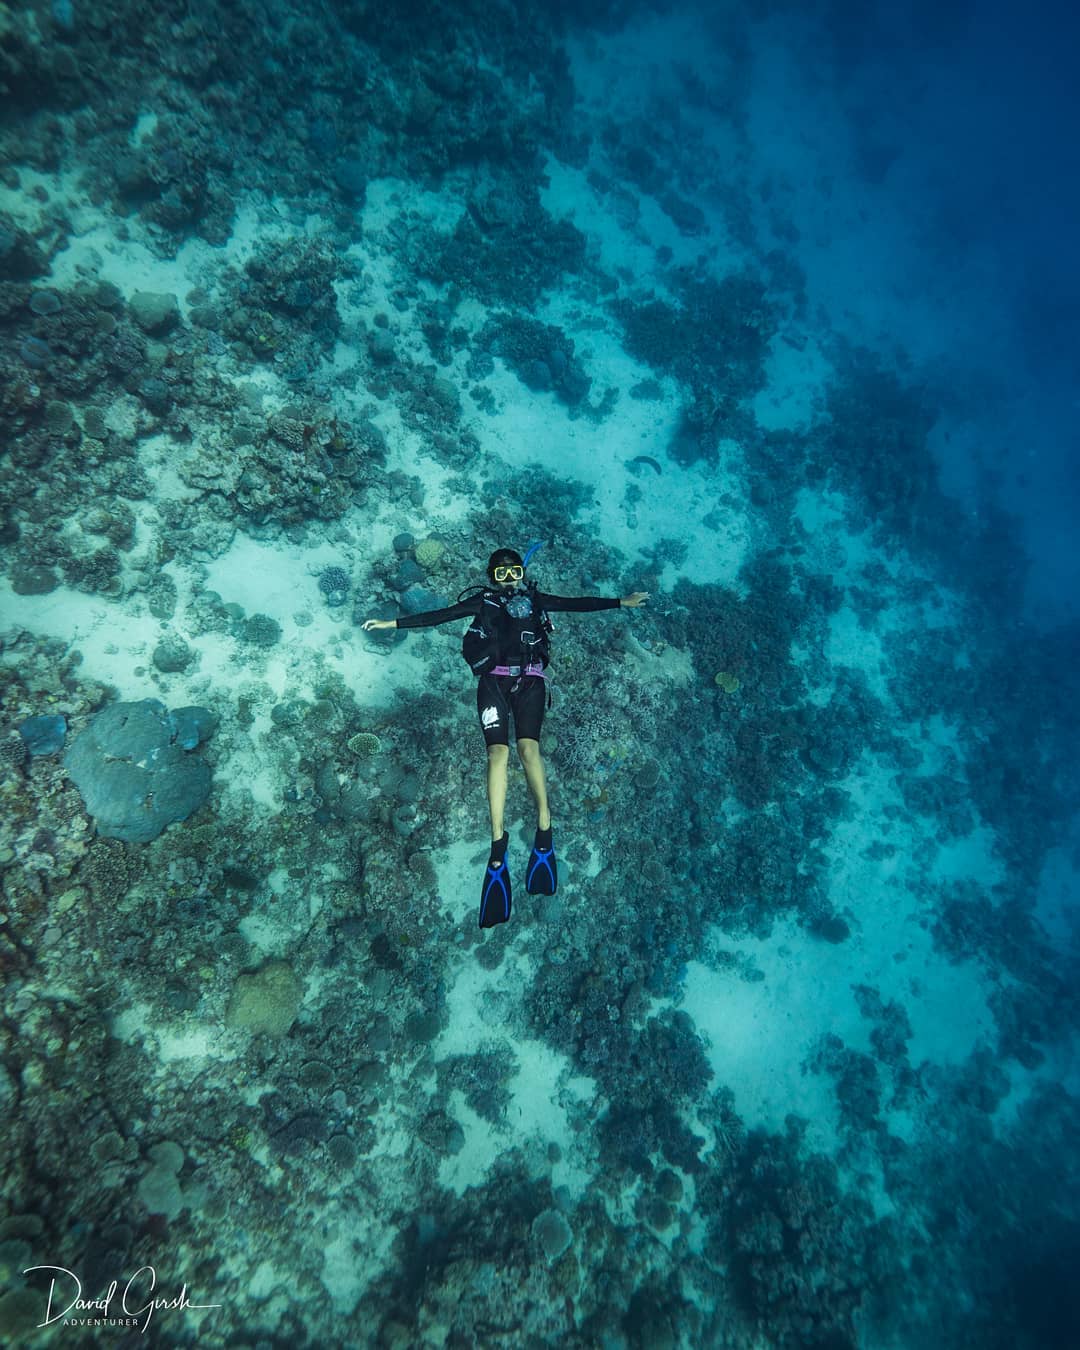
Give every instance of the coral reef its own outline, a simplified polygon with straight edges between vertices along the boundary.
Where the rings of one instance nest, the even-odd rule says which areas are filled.
[[[779,25],[771,5],[683,14],[640,0],[526,6],[461,3],[135,6],[127,0],[0,6],[0,929],[0,1102],[7,1131],[0,1199],[0,1341],[31,1345],[42,1302],[23,1270],[62,1262],[96,1292],[150,1265],[214,1309],[213,1318],[154,1322],[153,1343],[288,1346],[800,1347],[1076,1344],[1077,1111],[1062,1072],[1080,1021],[1071,894],[1080,720],[1080,630],[1040,631],[1024,617],[1025,557],[1009,516],[942,492],[933,438],[967,396],[898,355],[845,339],[802,269],[825,218],[797,223],[783,175],[752,171],[754,34]],[[362,631],[362,622],[442,607],[483,574],[491,548],[538,542],[536,582],[564,595],[651,593],[634,612],[557,616],[544,743],[561,877],[557,896],[518,896],[512,925],[480,936],[473,906],[486,846],[485,762],[452,632]],[[505,818],[515,868],[526,855],[534,822],[513,794]],[[815,167],[814,188],[835,215],[849,206]],[[676,19],[701,41],[709,78],[688,57]],[[636,49],[654,72],[620,93]],[[888,146],[855,151],[887,173]],[[954,1041],[937,1011],[955,996]]]

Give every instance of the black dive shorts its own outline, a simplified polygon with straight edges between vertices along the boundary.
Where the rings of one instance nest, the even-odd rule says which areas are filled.
[[[539,739],[545,711],[547,693],[545,680],[539,676],[487,676],[479,678],[477,693],[477,706],[483,735],[487,745],[509,745],[510,720],[512,715],[516,739]]]

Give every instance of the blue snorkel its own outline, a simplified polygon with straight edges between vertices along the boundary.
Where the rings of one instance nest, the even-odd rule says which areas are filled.
[[[523,566],[527,567],[530,561],[535,554],[542,546],[544,541],[533,541],[529,546],[523,558]]]

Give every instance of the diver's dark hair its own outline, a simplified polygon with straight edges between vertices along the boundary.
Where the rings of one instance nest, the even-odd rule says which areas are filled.
[[[487,564],[487,574],[490,581],[494,582],[494,570],[496,566],[517,565],[524,567],[524,563],[520,554],[511,548],[501,548],[491,554]]]

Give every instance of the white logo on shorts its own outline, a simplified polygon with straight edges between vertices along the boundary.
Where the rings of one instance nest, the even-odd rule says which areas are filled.
[[[493,706],[488,706],[482,710],[481,717],[482,726],[486,728],[496,727],[499,723],[499,711],[497,707]]]

